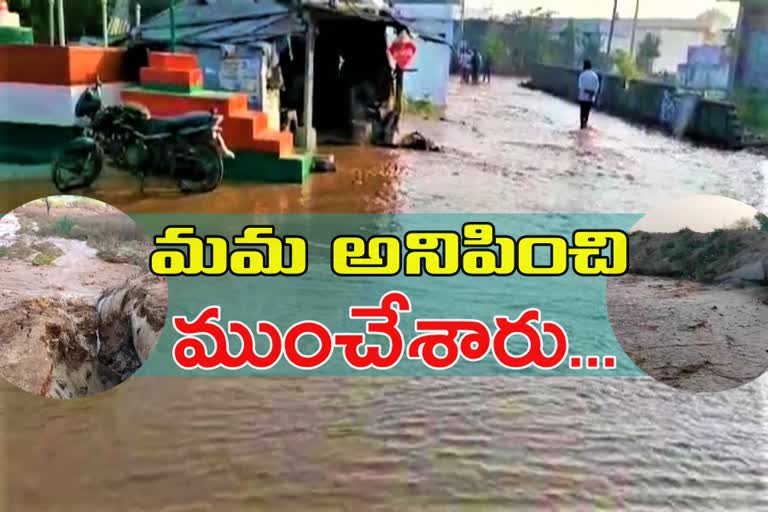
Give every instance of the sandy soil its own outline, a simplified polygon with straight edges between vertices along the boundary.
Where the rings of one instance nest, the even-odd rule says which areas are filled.
[[[698,392],[714,392],[734,388],[754,380],[768,370],[768,290],[764,287],[747,287],[709,286],[689,281],[633,275],[610,279],[608,283],[608,308],[615,334],[625,351],[641,369],[658,380],[677,388]]]

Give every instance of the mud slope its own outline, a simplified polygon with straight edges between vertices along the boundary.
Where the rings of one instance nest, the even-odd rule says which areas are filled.
[[[753,287],[744,289],[705,285],[700,283],[673,279],[641,276],[626,276],[619,278],[610,278],[608,284],[608,301],[609,313],[616,337],[625,351],[642,370],[661,381],[679,388],[700,392],[729,389],[749,382],[760,376],[768,367],[768,339],[765,334],[768,324],[768,290],[762,287]]]
[[[0,375],[29,392],[52,398],[72,398],[100,393],[122,382],[138,370],[158,341],[167,310],[167,293],[164,280],[151,275],[146,275],[129,280],[122,286],[106,291],[99,302],[77,299],[70,300],[51,298],[26,300],[9,309],[0,312],[0,352],[3,356],[0,366]]]

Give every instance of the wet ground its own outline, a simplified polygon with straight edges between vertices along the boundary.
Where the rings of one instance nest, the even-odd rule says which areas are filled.
[[[653,377],[678,389],[696,392],[716,392],[731,389],[748,383],[761,376],[768,368],[768,288],[761,286],[744,287],[720,285],[705,285],[691,281],[630,275],[609,280],[607,298],[610,317],[617,338],[625,351],[639,367]]]
[[[496,378],[407,379],[403,378],[225,379],[137,378],[101,397],[73,404],[44,402],[3,386],[0,390],[1,438],[6,440],[2,469],[12,510],[136,511],[349,510],[714,510],[759,510],[768,508],[766,380],[718,395],[680,393],[648,379]],[[128,212],[645,212],[666,198],[695,193],[724,194],[768,211],[767,162],[758,156],[699,148],[597,113],[591,132],[577,132],[578,108],[551,97],[520,88],[512,80],[497,80],[489,87],[472,88],[453,85],[446,121],[414,121],[410,124],[449,148],[446,153],[394,152],[376,149],[330,148],[337,155],[339,173],[313,176],[306,186],[226,185],[210,195],[181,197],[170,186],[154,187],[140,197],[130,181],[113,176],[99,182],[94,195]],[[0,207],[6,210],[51,191],[45,180],[0,187]]]

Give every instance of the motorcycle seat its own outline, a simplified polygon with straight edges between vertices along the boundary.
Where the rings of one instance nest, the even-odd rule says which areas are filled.
[[[147,120],[146,127],[146,134],[153,135],[163,133],[175,133],[182,129],[205,126],[213,122],[213,114],[206,112],[192,112],[180,116],[166,117],[152,117]]]

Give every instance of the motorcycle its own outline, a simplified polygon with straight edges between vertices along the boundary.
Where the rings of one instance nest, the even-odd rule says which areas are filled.
[[[144,189],[146,175],[168,176],[176,180],[178,188],[184,193],[199,193],[213,191],[223,180],[224,158],[235,158],[227,147],[222,134],[223,117],[215,112],[195,112],[171,118],[153,118],[141,107],[126,105],[102,107],[102,84],[97,78],[97,83],[86,90],[78,100],[75,109],[75,116],[84,122],[82,134],[65,145],[54,160],[52,168],[52,178],[55,186],[62,193],[90,186],[101,174],[106,156],[115,166],[123,168],[140,179],[140,190]]]

